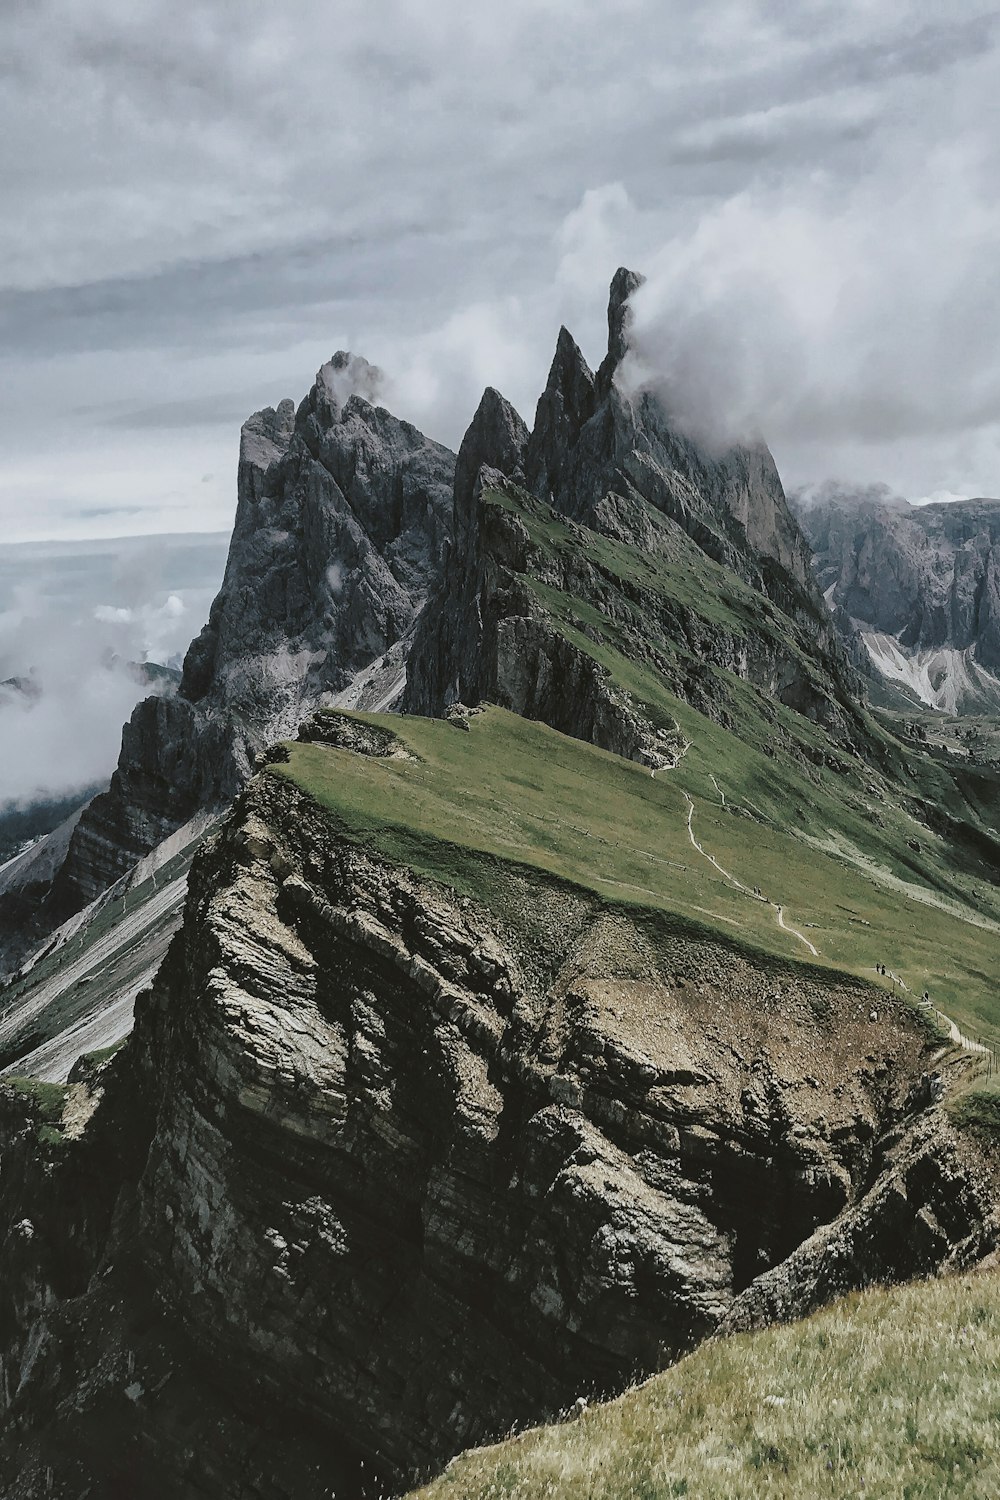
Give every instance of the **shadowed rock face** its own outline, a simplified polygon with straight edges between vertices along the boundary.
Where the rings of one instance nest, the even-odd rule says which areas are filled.
[[[460,697],[474,703],[485,695],[482,594],[487,564],[482,544],[479,504],[483,472],[523,479],[523,457],[529,433],[517,411],[497,391],[488,387],[460,447],[456,467],[452,535],[442,577],[415,629],[404,702],[409,711],[435,714]]]
[[[378,373],[363,360],[341,353],[323,367],[297,413],[289,400],[252,416],[243,427],[239,462],[237,515],[223,584],[206,625],[189,649],[177,696],[148,698],[138,705],[124,730],[121,755],[108,792],[95,799],[74,831],[67,858],[37,911],[32,936],[36,938],[99,894],[159,842],[200,810],[227,804],[246,780],[257,752],[276,739],[293,733],[303,717],[349,685],[358,672],[407,635],[439,567],[451,520],[454,455],[357,392],[377,389]]]
[[[658,512],[713,560],[723,564],[780,608],[812,657],[833,680],[842,706],[852,697],[853,675],[811,575],[808,546],[789,511],[770,454],[762,444],[710,456],[672,428],[664,408],[652,392],[629,396],[615,381],[628,341],[629,299],[642,279],[622,268],[611,282],[608,353],[595,375],[567,330],[561,328],[552,365],[530,435],[515,410],[495,391],[488,391],[461,447],[456,481],[454,539],[442,583],[432,594],[417,628],[409,663],[405,706],[412,712],[440,714],[450,702],[489,699],[561,730],[652,765],[664,764],[652,732],[609,687],[592,658],[565,641],[519,576],[535,568],[529,537],[518,519],[482,506],[482,497],[514,483],[533,494],[557,515],[643,553],[663,544],[648,511]],[[739,673],[809,717],[850,717],[822,699],[801,660],[776,661],[774,644],[707,629],[680,608],[673,620],[655,622],[700,658]],[[606,581],[577,569],[571,580],[547,563],[540,581],[581,597],[600,611],[610,608]],[[709,712],[698,682],[672,681],[669,688]],[[652,601],[633,598],[630,609],[659,609]],[[636,639],[639,655],[650,648]]]
[[[723,1323],[802,1314],[824,1297],[866,1282],[971,1263],[996,1241],[992,1193],[983,1167],[918,1089],[929,1043],[907,1010],[888,1001],[874,1027],[867,988],[704,942],[511,868],[496,871],[488,907],[431,884],[340,838],[320,810],[279,778],[257,779],[195,867],[184,930],[139,1016],[129,1048],[95,1084],[108,1092],[52,1182],[26,1165],[4,1177],[4,1365],[11,1420],[0,1469],[13,1499],[44,1494],[48,1467],[67,1495],[85,1457],[99,1477],[130,1452],[137,1494],[320,1500],[333,1474],[363,1458],[396,1481],[514,1423],[538,1421],[589,1390],[614,1391]],[[358,1469],[336,1491],[359,1495]]]
[[[546,388],[539,401],[533,431],[525,449],[524,465],[529,488],[563,513],[587,523],[594,508],[609,492],[627,497],[640,496],[677,522],[704,551],[765,592],[773,595],[776,583],[763,561],[786,573],[807,596],[812,589],[808,548],[787,506],[772,456],[763,444],[736,447],[714,456],[675,430],[658,397],[650,391],[629,396],[615,381],[628,347],[629,299],[643,279],[622,267],[611,282],[608,353],[595,376],[568,331],[561,329]]]
[[[993,674],[1000,674],[1000,501],[987,498],[917,507],[879,492],[850,493],[830,488],[817,498],[797,504],[801,523],[815,553],[817,574],[834,607],[839,607],[861,627],[894,636],[903,648],[915,652],[947,648],[972,652],[977,663]]]

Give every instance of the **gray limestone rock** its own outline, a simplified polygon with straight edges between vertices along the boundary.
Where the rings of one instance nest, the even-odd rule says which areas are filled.
[[[853,491],[831,483],[815,494],[798,496],[794,502],[803,528],[813,548],[817,578],[846,640],[860,636],[871,653],[874,665],[929,704],[955,711],[994,711],[1000,703],[1000,509],[1000,501],[988,499],[914,506],[878,486]]]
[[[178,694],[141,701],[124,730],[119,765],[108,790],[94,800],[74,830],[65,861],[41,900],[33,941],[109,886],[142,856],[199,810],[228,804],[250,773],[256,755],[270,742],[292,734],[309,712],[345,691],[360,673],[407,638],[440,567],[451,524],[455,455],[370,400],[378,392],[379,372],[362,359],[340,352],[319,371],[314,386],[297,411],[288,400],[251,416],[241,432],[236,519],[223,583],[204,629],[189,647]],[[11,958],[18,957],[17,933],[7,936]],[[11,925],[24,923],[11,908]]]
[[[478,504],[484,478],[524,480],[523,462],[528,435],[524,422],[508,401],[492,388],[487,389],[460,447],[456,465],[451,542],[441,578],[416,626],[404,703],[410,711],[440,713],[458,697],[474,704],[484,695],[485,683],[481,675],[483,619],[480,597],[486,564],[482,543]]]
[[[461,447],[456,484],[454,538],[442,586],[432,594],[416,632],[404,702],[409,711],[439,715],[451,701],[485,698],[652,765],[653,732],[614,691],[591,657],[553,629],[527,578],[581,599],[603,614],[634,622],[631,649],[648,660],[652,649],[637,617],[653,609],[663,633],[699,658],[737,672],[812,719],[846,722],[854,678],[811,574],[808,547],[787,506],[770,453],[761,445],[710,456],[673,428],[654,394],[628,395],[614,378],[627,346],[630,297],[642,280],[623,268],[613,279],[608,311],[609,351],[596,376],[568,331],[563,327],[530,436],[504,399],[489,391]],[[513,483],[532,493],[552,520],[604,535],[640,553],[667,547],[671,528],[731,570],[786,615],[790,649],[782,660],[774,642],[706,627],[679,603],[668,621],[659,602],[632,583],[626,599],[616,598],[609,579],[574,562],[571,547],[541,565],[520,518],[483,500]],[[700,708],[719,713],[696,669],[669,686]],[[823,677],[834,683],[834,698],[818,683]]]
[[[14,1106],[0,1089],[2,1355],[0,1486],[19,1500],[74,1490],[77,1467],[104,1478],[128,1451],[134,1464],[131,1493],[287,1500],[363,1492],[337,1472],[352,1457],[394,1487],[468,1446],[571,1405],[581,1393],[615,1392],[717,1329],[800,1315],[834,1291],[976,1263],[999,1240],[993,1172],[972,1143],[957,1138],[941,1105],[913,1099],[938,1045],[904,1002],[882,996],[876,1036],[865,982],[766,959],[721,938],[711,942],[515,866],[497,866],[487,892],[471,901],[341,836],[320,809],[279,775],[257,778],[194,866],[184,929],[138,1012],[136,1033],[110,1070],[76,1086],[100,1091],[81,1138],[48,1163],[34,1161]],[[357,739],[330,754],[384,752]],[[961,1078],[968,1059],[945,1064],[948,1082]]]
[[[524,459],[529,486],[563,513],[585,521],[607,494],[638,495],[673,519],[710,555],[781,602],[798,589],[807,597],[813,594],[808,548],[788,508],[773,460],[765,445],[737,446],[722,454],[711,454],[676,429],[655,392],[626,393],[615,378],[628,347],[629,298],[643,279],[622,267],[612,282],[608,311],[609,339],[607,355],[595,377],[569,334],[563,328]]]

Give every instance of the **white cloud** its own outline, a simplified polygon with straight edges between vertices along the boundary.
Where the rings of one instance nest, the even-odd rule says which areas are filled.
[[[134,542],[101,548],[68,546],[51,554],[42,549],[0,548],[0,683],[12,678],[30,681],[30,691],[0,690],[0,802],[30,799],[43,793],[62,794],[107,779],[117,762],[122,726],[138,700],[156,689],[135,666],[145,661],[166,662],[183,652],[206,612],[214,585],[207,582],[221,566],[222,550],[218,542],[200,543],[193,538],[173,549]],[[120,603],[94,603],[95,591],[111,588]],[[174,590],[165,585],[169,576],[195,581],[190,589]]]
[[[650,278],[633,298],[635,354],[623,375],[634,386],[653,385],[684,428],[716,444],[761,434],[795,478],[816,478],[868,463],[867,477],[904,478],[908,489],[922,468],[926,488],[947,487],[943,461],[966,470],[973,445],[982,464],[976,484],[980,491],[1000,486],[996,463],[1000,412],[1000,305],[988,290],[993,267],[1000,258],[1000,201],[993,190],[999,161],[993,143],[970,135],[931,145],[898,130],[887,134],[864,177],[850,186],[820,171],[804,183],[759,183],[709,207],[689,231],[672,236],[646,267]],[[971,69],[962,115],[985,103],[994,71]],[[876,466],[888,462],[897,472],[882,474]]]
[[[764,342],[766,362],[802,372],[798,337],[824,339],[818,312],[824,257],[854,266],[885,257],[934,304],[953,290],[946,273],[955,248],[981,303],[989,297],[991,260],[961,259],[965,237],[989,246],[975,214],[991,215],[998,180],[992,146],[998,58],[990,17],[946,11],[937,0],[731,0],[705,8],[667,0],[518,0],[503,6],[302,1],[292,17],[228,0],[93,0],[84,8],[40,0],[0,9],[0,131],[5,142],[0,229],[0,522],[5,536],[104,531],[83,510],[132,504],[137,514],[117,529],[212,528],[230,523],[239,415],[302,391],[332,349],[347,346],[384,366],[400,412],[454,445],[486,382],[500,386],[530,418],[560,319],[599,358],[606,282],[620,260],[695,289],[702,320],[680,308],[686,341],[722,349],[726,329],[709,326],[713,304],[723,318],[748,300],[765,323],[770,291],[788,304]],[[799,403],[803,423],[826,434],[815,451],[781,437],[793,466],[837,471],[862,420],[924,493],[949,481],[945,463],[982,447],[960,441],[952,400],[935,406],[927,428],[894,390],[852,412],[840,370],[839,403],[814,388],[815,360]],[[866,298],[841,287],[853,321],[910,340],[918,367],[942,359],[964,394],[962,420],[993,398],[964,355],[980,338],[974,306],[958,306],[950,340],[922,346],[899,293],[884,308],[871,278]],[[951,206],[906,195],[936,157],[943,173],[981,181]],[[742,415],[758,412],[757,376],[738,349],[724,403]],[[915,252],[904,265],[883,203],[897,204]],[[873,339],[867,389],[895,368]],[[747,234],[733,268],[718,242]],[[882,233],[857,234],[869,205]],[[870,434],[856,457],[880,457]],[[202,418],[180,408],[204,400]],[[929,228],[925,264],[915,255]]]

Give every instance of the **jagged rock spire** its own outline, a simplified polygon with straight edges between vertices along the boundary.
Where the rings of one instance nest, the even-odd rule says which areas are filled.
[[[620,267],[611,281],[608,310],[608,352],[599,372],[601,385],[605,388],[609,385],[628,348],[628,332],[632,317],[629,301],[633,294],[646,281],[643,276],[624,267]]]
[[[564,325],[560,330],[546,386],[537,404],[535,423],[525,459],[525,467],[530,487],[543,494],[558,489],[561,466],[565,456],[575,443],[582,428],[594,413],[596,402],[596,380],[579,347]]]
[[[379,399],[384,381],[383,372],[363,357],[340,349],[318,370],[313,388],[306,399],[322,428],[326,428],[339,420],[342,410],[352,395],[358,395],[373,405]]]
[[[487,387],[460,447],[455,468],[454,517],[456,546],[460,548],[464,540],[473,504],[475,483],[480,470],[485,465],[498,470],[507,477],[523,480],[524,453],[529,434],[523,419],[506,398],[493,387]]]

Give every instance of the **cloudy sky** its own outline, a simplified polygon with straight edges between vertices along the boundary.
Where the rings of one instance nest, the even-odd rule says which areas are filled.
[[[885,481],[908,495],[1000,493],[1000,17],[997,6],[918,0],[516,0],[299,1],[285,8],[246,0],[7,0],[0,12],[0,516],[2,540],[222,528],[231,524],[239,421],[255,407],[304,394],[318,365],[338,347],[352,347],[387,370],[389,404],[438,438],[456,444],[486,382],[500,386],[530,419],[562,320],[594,361],[601,357],[607,280],[621,261],[650,276],[636,300],[636,377],[660,383],[684,420],[720,435],[763,429],[791,485],[832,476]]]

